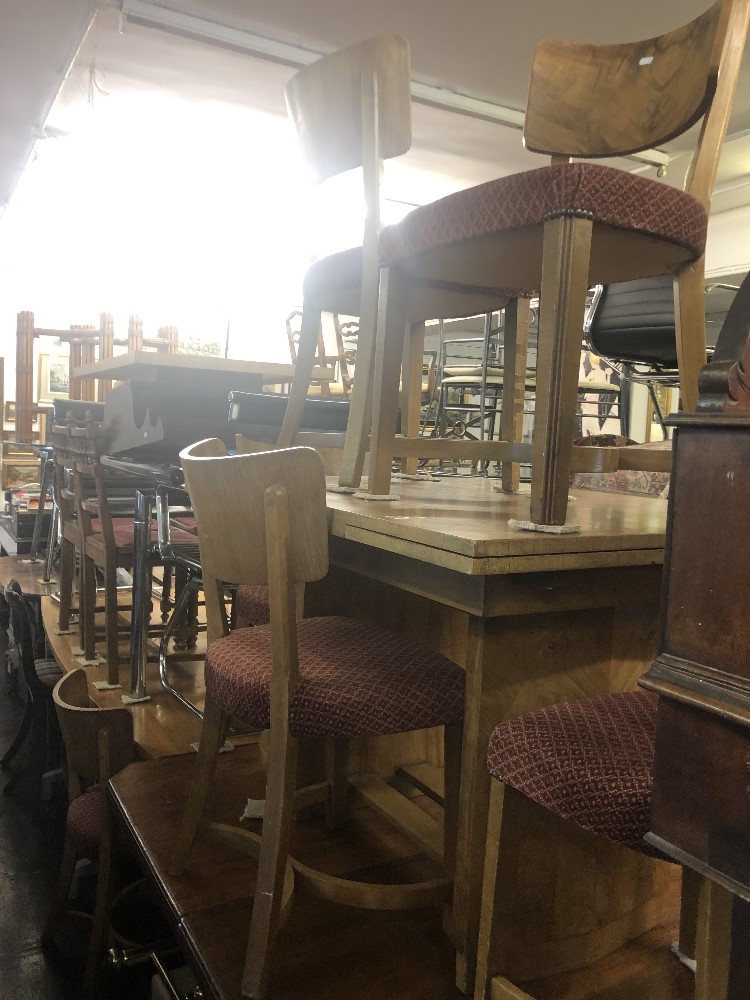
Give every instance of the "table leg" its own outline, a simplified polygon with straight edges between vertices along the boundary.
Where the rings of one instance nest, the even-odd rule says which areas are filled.
[[[130,654],[131,675],[130,690],[126,700],[130,702],[146,700],[147,630],[150,617],[150,560],[149,556],[151,525],[154,500],[152,493],[139,490],[136,494],[136,504],[134,522],[133,608]]]

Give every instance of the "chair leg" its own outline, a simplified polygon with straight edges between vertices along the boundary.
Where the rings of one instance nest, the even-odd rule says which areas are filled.
[[[95,634],[96,594],[96,566],[92,559],[82,554],[81,558],[79,590],[79,611],[82,634],[82,645],[84,652],[84,659],[92,661],[96,659]]]
[[[70,631],[70,616],[72,601],[75,555],[75,547],[71,541],[63,537],[60,544],[60,562],[59,591],[60,599],[58,621],[58,629],[62,634]]]
[[[414,438],[419,437],[422,388],[422,376],[424,349],[425,323],[411,323],[408,336],[405,338],[402,362],[401,432],[405,437]],[[418,457],[402,458],[401,471],[408,475],[415,475],[418,467]]]
[[[223,745],[230,717],[207,695],[204,710],[203,722],[195,772],[177,841],[171,869],[173,874],[181,874],[185,868],[202,819],[205,803],[212,780],[220,748]]]
[[[368,484],[368,491],[371,495],[386,496],[390,493],[391,471],[395,437],[401,363],[402,359],[408,289],[406,281],[396,268],[389,267],[381,270],[381,290],[380,309],[378,314],[374,382],[373,411]]]
[[[119,638],[118,633],[119,625],[117,579],[116,568],[108,564],[104,569],[105,575],[105,629],[108,684],[119,684]]]
[[[326,766],[326,775],[330,788],[330,793],[326,805],[325,823],[327,828],[335,829],[343,825],[346,819],[348,809],[347,796],[349,786],[347,772],[349,741],[345,739],[331,739],[326,740],[325,750]]]
[[[504,854],[502,839],[503,822],[506,809],[506,785],[492,778],[488,820],[477,959],[474,992],[475,1000],[488,1000],[498,998],[505,1000],[531,1000],[528,994],[513,984],[502,975],[502,955],[498,953],[498,942],[502,945],[502,912],[497,897],[505,891],[498,878],[501,858]]]
[[[50,906],[44,928],[41,935],[42,944],[46,945],[50,944],[56,930],[60,923],[64,912],[74,873],[78,855],[75,848],[67,837],[61,862],[53,897]]]
[[[113,884],[112,857],[112,825],[106,801],[102,801],[103,827],[98,862],[99,869],[93,917],[81,996],[81,1000],[92,1000],[96,995],[96,988],[109,931],[109,921],[112,904]]]
[[[258,866],[258,875],[242,983],[242,996],[258,1000],[264,997],[268,988],[272,951],[280,921],[282,893],[287,863],[290,833],[294,812],[294,799],[297,765],[297,740],[289,736],[285,727],[278,726],[281,732],[271,730],[269,764],[262,838]]]
[[[303,411],[312,376],[321,324],[321,311],[313,307],[308,303],[304,303],[294,374],[290,388],[286,411],[277,442],[278,448],[290,447],[301,423]]]
[[[589,262],[593,225],[590,219],[563,217],[545,222],[539,324],[536,405],[531,484],[531,521],[544,525],[561,525],[565,523],[575,422],[583,323],[588,282]]]
[[[357,344],[356,371],[350,401],[350,408],[339,477],[339,486],[351,490],[359,489],[367,450],[367,443],[373,417],[373,394],[379,300],[379,274],[377,254],[377,232],[370,226],[370,232],[366,232],[363,246],[362,281],[360,300],[359,330]],[[376,211],[375,206],[370,206],[371,211]],[[402,328],[400,342],[404,334]]]
[[[523,418],[526,381],[526,370],[530,317],[530,301],[526,299],[514,299],[505,306],[503,352],[503,382],[501,424],[501,439],[520,444],[523,437]],[[507,492],[516,492],[520,485],[520,465],[505,460],[502,464],[502,489]]]
[[[680,400],[682,411],[694,412],[697,406],[699,373],[706,363],[705,310],[705,293],[704,282],[705,260],[702,258],[696,262],[683,268],[675,275],[674,284],[675,310],[675,323],[680,384]]]
[[[23,716],[18,730],[12,742],[0,760],[0,768],[6,768],[21,747],[28,734],[31,724],[33,716],[33,706],[31,700],[31,696],[27,693]]]
[[[697,922],[698,918],[700,898],[703,882],[703,878],[692,869],[683,866],[681,874],[681,888],[679,934],[677,945],[680,960],[694,960],[696,951]]]
[[[729,981],[730,952],[733,896],[728,890],[709,879],[704,879],[700,894],[697,926],[695,1000],[726,1000]]]
[[[463,723],[459,722],[444,726],[444,863],[447,874],[452,880],[455,874],[455,864],[458,823],[458,809],[463,733]]]

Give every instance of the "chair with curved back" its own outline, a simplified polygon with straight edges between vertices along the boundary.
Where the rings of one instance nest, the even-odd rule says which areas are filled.
[[[667,274],[674,275],[676,328],[683,408],[691,411],[696,405],[698,372],[705,362],[704,297],[704,254],[711,195],[744,50],[750,9],[749,0],[720,0],[695,20],[662,36],[628,44],[593,45],[544,38],[535,46],[523,139],[528,150],[551,156],[551,165],[494,180],[413,210],[401,223],[384,229],[380,238],[381,286],[369,490],[375,497],[389,494],[392,458],[407,446],[395,437],[396,361],[400,358],[410,295],[427,283],[453,282],[455,287],[514,287],[540,290],[535,430],[532,450],[531,521],[543,526],[565,523],[583,323],[589,286]],[[685,191],[634,173],[597,163],[571,161],[625,156],[672,140],[703,119]]]
[[[49,946],[64,916],[92,923],[82,993],[84,1000],[93,997],[106,943],[113,888],[113,841],[111,816],[105,789],[107,780],[135,759],[133,740],[133,717],[127,708],[96,708],[90,701],[85,670],[79,668],[66,673],[54,687],[53,697],[66,749],[69,801],[66,820],[66,840],[57,881],[41,940]],[[66,903],[78,858],[85,858],[98,864],[98,878],[94,911],[92,915],[69,909]]]
[[[399,36],[384,36],[353,44],[303,68],[289,82],[286,92],[288,109],[298,132],[303,154],[317,182],[361,166],[366,211],[362,246],[335,253],[313,263],[304,279],[302,324],[288,408],[278,440],[279,448],[294,444],[318,346],[322,311],[359,318],[356,361],[357,371],[351,395],[351,407],[339,478],[340,488],[353,492],[359,488],[370,430],[379,273],[377,249],[381,225],[381,177],[384,160],[406,153],[411,143],[411,114],[410,49],[407,41]],[[409,336],[406,350],[398,356],[396,378],[402,387],[401,424],[411,437],[419,434],[424,352],[424,324],[425,320],[476,315],[501,307],[518,294],[512,290],[489,288],[455,290],[450,283],[422,287],[408,305]],[[417,455],[438,454],[445,444],[422,439],[422,445],[406,457],[408,471],[415,471]]]
[[[512,909],[512,891],[504,874],[512,871],[512,859],[504,858],[504,830],[510,827],[524,799],[555,815],[567,826],[575,826],[630,850],[671,862],[643,839],[649,828],[655,750],[657,699],[650,691],[632,691],[585,698],[553,705],[498,724],[489,739],[487,762],[492,781],[476,978],[474,996],[479,1000],[532,1000],[531,996],[508,978],[509,956],[503,940],[503,925]],[[698,911],[709,904],[710,888],[684,868],[680,939],[676,947],[679,956],[697,961],[696,1000],[710,1000],[711,948],[722,949]]]
[[[591,349],[619,371],[627,387],[629,383],[641,383],[646,385],[658,423],[664,431],[664,416],[655,388],[660,385],[677,388],[680,382],[675,321],[673,281],[669,274],[651,278],[596,286],[584,326],[584,332]],[[706,286],[706,325],[707,361],[711,360],[716,334],[711,335],[709,316],[709,298],[715,290],[736,291],[736,287],[719,282]],[[620,414],[623,434],[629,434],[627,406],[623,406]]]
[[[386,629],[341,617],[299,618],[305,583],[323,578],[329,566],[324,467],[315,450],[303,448],[228,456],[221,442],[209,439],[180,453],[198,526],[209,633],[205,668],[206,704],[195,774],[175,851],[173,868],[178,874],[189,864],[192,845],[202,824],[218,837],[223,833],[202,814],[230,717],[270,731],[265,814],[261,838],[231,829],[229,843],[246,842],[248,852],[260,858],[242,987],[243,997],[263,997],[268,987],[270,958],[279,926],[287,914],[295,879],[302,880],[306,889],[331,901],[373,909],[411,908],[434,904],[446,899],[453,865],[464,685],[464,671],[442,656]],[[434,829],[447,874],[415,883],[386,886],[337,878],[300,865],[287,853],[294,806],[297,745],[301,737],[324,738],[328,744],[327,781],[297,793],[305,804],[324,801],[329,823],[338,824],[343,818],[346,788],[345,747],[350,738],[403,732],[443,725],[445,729],[446,777],[444,832]],[[269,585],[270,624],[229,632],[222,605],[225,584]]]

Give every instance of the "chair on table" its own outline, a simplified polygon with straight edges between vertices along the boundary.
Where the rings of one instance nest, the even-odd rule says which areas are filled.
[[[106,946],[114,880],[115,848],[113,844],[112,819],[105,789],[107,780],[135,760],[132,715],[127,708],[96,708],[89,699],[86,672],[78,667],[62,677],[54,688],[53,697],[66,749],[69,801],[66,820],[66,839],[57,882],[42,936],[42,944],[50,945],[63,918],[84,919],[92,924],[81,997],[85,1000],[94,997],[97,977]],[[98,864],[97,890],[93,915],[66,908],[77,859],[85,859]]]
[[[662,411],[655,386],[679,387],[679,371],[675,322],[673,280],[668,274],[651,278],[596,286],[586,318],[584,332],[591,349],[620,372],[626,390],[632,382],[646,385],[658,422],[663,432],[665,415]],[[709,308],[708,298],[714,290],[737,291],[736,287],[718,283],[706,287],[706,314]],[[716,335],[711,336],[707,317],[707,361],[711,361]],[[623,435],[629,433],[627,405],[622,404],[620,415]]]
[[[631,44],[595,45],[542,39],[535,48],[524,130],[526,148],[552,156],[551,165],[491,181],[413,210],[400,224],[383,229],[379,242],[381,270],[369,491],[378,497],[389,493],[391,458],[406,446],[395,438],[396,365],[401,355],[410,294],[427,283],[453,282],[455,286],[532,288],[540,291],[536,414],[532,457],[531,520],[543,526],[565,523],[586,292],[591,285],[673,273],[683,407],[690,411],[696,406],[698,373],[706,358],[703,316],[705,239],[713,184],[744,50],[749,8],[748,0],[721,0],[693,22],[657,38]],[[623,156],[661,144],[685,132],[702,117],[703,123],[685,191],[620,169],[570,159]]]
[[[260,858],[242,987],[243,996],[257,998],[265,995],[275,937],[289,906],[295,877],[303,878],[306,889],[334,901],[376,909],[432,905],[446,898],[453,861],[464,680],[463,671],[444,657],[382,628],[340,617],[299,619],[306,582],[321,579],[328,570],[328,541],[324,475],[321,458],[307,447],[228,457],[221,442],[212,439],[190,447],[180,455],[198,524],[209,632],[205,671],[206,705],[196,770],[174,856],[173,870],[180,873],[189,862],[192,845],[202,823],[220,836],[222,831],[203,817],[205,799],[230,717],[270,731],[266,804],[262,838],[230,831],[230,842],[245,838],[249,851]],[[436,828],[433,853],[443,854],[447,876],[401,886],[365,885],[302,868],[287,854],[294,803],[298,739],[308,736],[327,740],[327,781],[297,793],[296,803],[325,802],[329,824],[342,820],[346,793],[345,747],[348,739],[401,732],[445,725],[446,763],[444,840]],[[223,611],[225,584],[269,585],[271,624],[229,632]]]
[[[52,710],[52,690],[62,673],[55,660],[47,655],[44,631],[42,624],[39,598],[23,594],[18,582],[12,579],[4,589],[4,600],[10,612],[10,625],[25,690],[24,712],[18,732],[0,761],[0,767],[6,768],[22,746],[29,734],[36,737],[36,763],[40,764],[39,773],[44,777],[60,766],[51,753],[51,745],[57,733],[57,729]],[[14,773],[4,786],[3,794],[10,794],[23,770]],[[50,764],[54,765],[51,772],[47,770]]]
[[[357,369],[351,396],[351,407],[339,478],[340,487],[353,493],[360,483],[370,426],[378,289],[377,241],[381,227],[380,179],[384,160],[405,153],[411,145],[411,113],[410,50],[406,40],[394,35],[363,41],[325,57],[299,71],[288,84],[286,94],[288,109],[297,129],[304,157],[317,182],[361,166],[366,209],[363,245],[315,261],[304,278],[303,311],[296,364],[286,416],[277,442],[281,448],[294,443],[309,386],[319,338],[323,311],[359,318],[356,360]],[[419,434],[424,350],[424,324],[425,320],[476,315],[502,306],[518,293],[492,287],[455,291],[450,281],[438,287],[425,285],[409,302],[406,316],[411,327],[407,347],[395,362],[397,384],[402,384],[401,425],[411,438]],[[444,441],[419,439],[422,443],[405,457],[405,471],[415,472],[417,457],[437,457],[447,448]],[[448,451],[466,450],[467,443],[448,442]],[[475,454],[477,442],[470,442],[469,451]]]
[[[636,691],[603,695],[552,705],[499,724],[490,737],[487,759],[492,782],[485,865],[475,996],[478,1000],[531,1000],[530,995],[507,979],[507,956],[503,952],[502,937],[503,919],[511,911],[512,893],[500,874],[503,861],[503,834],[523,796],[570,824],[642,854],[670,861],[643,840],[649,826],[655,745],[657,697],[649,692]],[[695,951],[698,965],[698,984],[704,984],[705,969],[710,969],[710,938],[699,921],[696,934],[696,908],[706,902],[704,887],[687,868],[683,872],[683,902],[678,953],[691,960]],[[708,1000],[699,985],[695,996]]]

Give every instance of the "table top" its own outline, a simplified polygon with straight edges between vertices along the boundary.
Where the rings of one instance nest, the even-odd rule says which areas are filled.
[[[73,373],[75,377],[89,377],[106,379],[154,381],[171,380],[189,381],[196,373],[211,374],[214,378],[226,376],[229,387],[242,388],[237,382],[238,376],[253,376],[255,381],[259,378],[264,384],[270,384],[289,381],[294,373],[294,366],[290,364],[176,354],[169,354],[143,351],[127,353],[78,367]],[[313,372],[313,379],[333,378],[332,369],[316,368]]]
[[[572,490],[567,523],[580,525],[580,531],[572,534],[533,533],[509,525],[509,519],[529,520],[529,493],[507,494],[498,491],[499,479],[458,476],[431,481],[394,480],[391,489],[401,497],[396,501],[371,501],[328,490],[327,499],[331,535],[471,575],[653,564],[663,562],[667,505],[664,499],[631,494],[604,493],[591,490]]]

